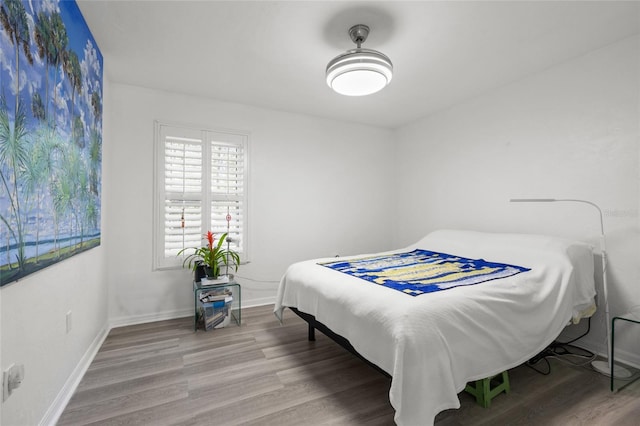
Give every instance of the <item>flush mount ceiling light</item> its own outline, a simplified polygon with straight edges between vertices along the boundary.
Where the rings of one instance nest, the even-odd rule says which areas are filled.
[[[372,94],[384,88],[392,80],[393,64],[386,55],[374,50],[361,48],[361,44],[366,40],[370,30],[366,25],[359,24],[349,28],[349,34],[353,42],[357,45],[357,49],[351,49],[336,57],[328,63],[326,70],[326,80],[328,85],[339,94],[350,96],[360,96]]]

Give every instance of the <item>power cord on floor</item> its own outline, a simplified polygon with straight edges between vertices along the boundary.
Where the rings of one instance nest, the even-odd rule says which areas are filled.
[[[554,358],[574,366],[583,366],[587,365],[597,357],[594,353],[585,349],[572,345],[576,341],[587,335],[591,327],[591,318],[588,318],[588,326],[586,331],[581,335],[566,342],[562,342],[554,341],[546,348],[541,352],[529,360],[525,365],[542,375],[548,375],[551,371],[551,366],[548,358]],[[544,362],[544,369],[537,367],[540,362]],[[578,362],[571,359],[576,358],[580,359]]]
[[[574,338],[567,342],[562,343],[564,344],[571,344],[584,337],[590,332],[591,324],[591,317],[588,317],[587,322],[587,330],[582,334]]]

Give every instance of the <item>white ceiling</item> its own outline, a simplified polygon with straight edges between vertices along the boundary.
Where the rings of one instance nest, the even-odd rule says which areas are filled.
[[[640,32],[640,3],[603,1],[497,1],[359,2],[175,1],[118,1],[78,0],[79,6],[104,56],[106,76],[110,81],[166,90],[285,111],[296,112],[390,128],[398,127],[462,101]],[[333,93],[326,85],[324,76],[326,64],[335,56],[354,47],[347,33],[348,27],[359,23],[370,25],[371,33],[363,47],[380,50],[394,62],[394,78],[387,88],[371,96],[352,98]]]

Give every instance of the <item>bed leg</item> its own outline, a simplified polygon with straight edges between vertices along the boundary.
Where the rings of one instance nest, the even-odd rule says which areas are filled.
[[[311,341],[315,341],[315,329],[310,323],[308,326],[308,340]]]

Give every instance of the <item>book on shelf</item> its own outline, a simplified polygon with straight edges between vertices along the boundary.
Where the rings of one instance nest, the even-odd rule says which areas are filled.
[[[226,296],[225,299],[211,302],[200,302],[200,316],[205,330],[210,330],[214,328],[220,328],[228,325],[229,321],[230,307],[233,300],[232,296]]]
[[[219,325],[224,321],[225,317],[225,316],[224,312],[220,311],[208,318],[205,318],[205,328],[207,331],[212,329]]]
[[[208,296],[200,297],[200,301],[203,303],[208,303],[221,301],[225,302],[229,302],[233,300],[233,297],[229,295],[220,295],[216,296]]]
[[[207,302],[211,302],[223,300],[227,301],[227,298],[232,298],[233,293],[230,289],[226,288],[222,289],[217,289],[208,291],[204,291],[199,294],[199,298],[201,302],[205,303]]]

